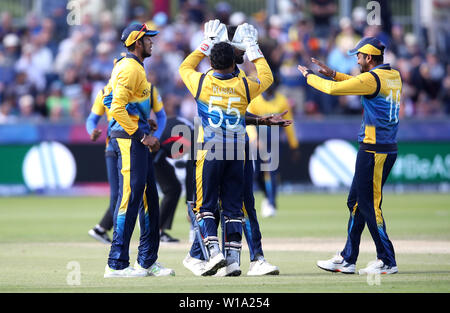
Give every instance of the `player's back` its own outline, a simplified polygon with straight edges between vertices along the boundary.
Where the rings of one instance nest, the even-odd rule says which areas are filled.
[[[250,99],[247,82],[245,77],[230,76],[214,73],[210,75],[205,75],[202,84],[201,89],[196,98],[198,114],[201,119],[205,137],[203,138],[205,142],[216,139],[221,141],[228,139],[244,138],[245,132],[245,115]],[[219,134],[223,134],[224,138],[220,138]]]
[[[359,136],[359,142],[370,144],[395,144],[398,129],[400,101],[401,96],[402,84],[401,78],[399,72],[388,65],[390,64],[383,64],[369,71],[374,77],[377,82],[377,89],[373,95],[365,96],[361,97],[364,110],[363,124]]]

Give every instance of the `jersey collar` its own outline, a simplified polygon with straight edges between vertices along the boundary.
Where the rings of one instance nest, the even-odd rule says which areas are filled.
[[[127,53],[126,56],[126,58],[131,58],[135,60],[143,67],[144,67],[144,66],[143,62],[140,61],[138,57],[133,54],[129,53]]]
[[[238,76],[240,72],[239,67],[238,69],[237,65],[232,73],[224,74],[222,74],[214,72],[212,75],[217,78],[221,80],[225,80],[235,78],[233,77],[238,77]]]
[[[382,64],[375,67],[370,70],[371,71],[375,70],[376,69],[390,70],[391,68],[390,64],[388,63],[384,64]]]

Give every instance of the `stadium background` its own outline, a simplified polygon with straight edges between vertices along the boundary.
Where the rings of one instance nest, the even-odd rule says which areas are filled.
[[[307,188],[339,188],[348,186],[348,179],[338,173],[341,166],[333,160],[341,159],[352,172],[352,156],[340,155],[341,148],[329,149],[315,170],[311,164],[311,157],[318,154],[316,148],[331,139],[341,139],[356,147],[356,134],[359,128],[362,109],[357,96],[335,97],[321,94],[306,85],[296,68],[297,64],[308,64],[311,56],[325,61],[330,67],[349,74],[359,72],[354,58],[346,56],[345,51],[366,35],[375,35],[387,45],[386,61],[400,70],[404,83],[400,112],[399,159],[388,183],[398,190],[427,186],[435,190],[447,191],[450,178],[450,71],[448,51],[450,43],[448,1],[379,1],[381,25],[368,25],[369,14],[375,9],[366,1],[263,1],[94,1],[8,1],[0,3],[0,195],[39,193],[77,193],[106,191],[106,172],[103,166],[103,136],[95,144],[90,141],[83,125],[97,91],[106,83],[111,71],[113,58],[124,50],[119,40],[122,28],[131,21],[149,22],[162,33],[156,39],[153,56],[146,60],[148,79],[159,88],[167,113],[192,119],[196,113],[194,103],[179,77],[178,66],[184,58],[201,41],[203,21],[217,17],[230,25],[247,21],[258,27],[261,46],[280,82],[278,90],[288,97],[295,119],[295,126],[301,149],[301,159],[291,159],[285,137],[281,131],[280,175],[281,191],[294,191]],[[74,159],[73,184],[60,182],[65,173],[56,163],[72,164],[49,145],[39,146],[40,142],[59,142],[67,147]],[[39,155],[27,166],[25,160],[33,146]],[[103,119],[99,126],[105,130],[106,124]],[[205,70],[209,65],[204,62],[200,67]],[[251,71],[246,62],[244,70]]]

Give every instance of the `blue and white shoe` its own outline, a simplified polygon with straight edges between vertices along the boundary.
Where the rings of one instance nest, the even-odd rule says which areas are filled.
[[[104,278],[125,277],[143,277],[147,276],[147,274],[135,269],[134,268],[130,266],[124,269],[118,270],[113,269],[106,265],[104,274]]]
[[[175,272],[174,270],[169,268],[165,268],[162,264],[158,262],[154,262],[148,269],[144,268],[136,261],[134,265],[134,268],[141,273],[145,273],[146,275],[144,276],[154,276],[158,277],[165,276],[175,276]]]
[[[332,258],[328,260],[317,261],[317,266],[322,269],[327,271],[334,272],[340,272],[346,274],[354,274],[355,272],[355,264],[352,264],[345,261],[339,253]]]
[[[370,262],[366,268],[362,269],[359,270],[359,274],[362,275],[369,274],[367,275],[374,274],[382,274],[380,275],[387,274],[394,274],[398,272],[398,270],[397,266],[391,266],[385,265],[383,261],[379,259],[375,261]]]

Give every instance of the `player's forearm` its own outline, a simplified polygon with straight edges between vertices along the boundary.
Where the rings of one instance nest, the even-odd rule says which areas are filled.
[[[337,72],[336,70],[335,77],[332,78],[337,81],[342,81],[347,80],[353,78],[353,76],[343,73]]]
[[[309,74],[307,77],[307,83],[314,88],[327,94],[339,96],[340,95],[370,95],[375,92],[376,88],[369,84],[365,84],[362,80],[357,77],[340,82],[329,80],[324,79],[314,74]]]
[[[91,112],[86,121],[86,129],[89,135],[91,135],[94,129],[96,128],[99,121],[101,117],[93,112]]]
[[[129,135],[134,137],[143,137],[143,132],[138,129],[138,123],[133,121],[125,107],[125,105],[116,99],[113,98],[110,111],[111,115],[119,124],[126,132]],[[141,139],[137,138],[135,139]]]
[[[259,116],[251,113],[247,111],[246,110],[245,119],[245,123],[248,125],[258,125],[258,122]]]
[[[259,86],[257,90],[255,95],[251,95],[253,98],[265,91],[267,88],[271,86],[274,80],[272,71],[271,70],[265,58],[260,58],[253,61],[253,62],[256,68],[258,80],[259,80]]]

